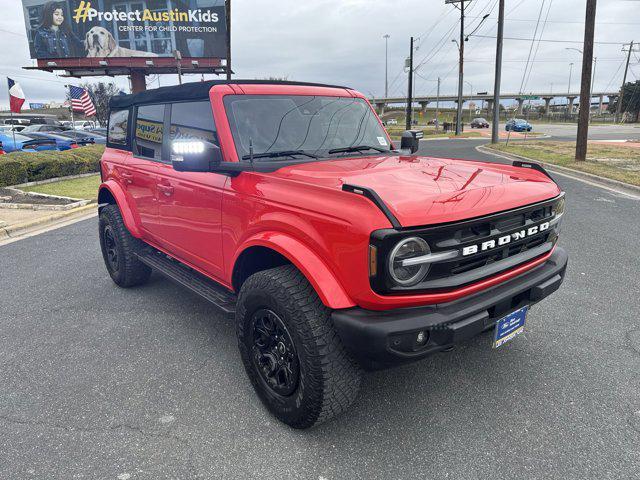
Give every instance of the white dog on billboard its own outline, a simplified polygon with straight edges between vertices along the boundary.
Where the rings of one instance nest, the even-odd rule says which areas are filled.
[[[157,57],[157,54],[148,52],[124,48],[119,46],[111,33],[103,27],[95,26],[89,30],[86,34],[84,43],[88,53],[87,57]]]

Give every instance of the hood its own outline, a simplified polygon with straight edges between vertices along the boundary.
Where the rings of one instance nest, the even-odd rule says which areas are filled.
[[[452,222],[481,216],[543,201],[557,196],[561,191],[556,184],[542,173],[534,170],[509,165],[461,160],[410,156],[380,156],[370,157],[346,158],[302,164],[283,168],[272,174],[280,178],[341,190],[344,184],[371,188],[378,194],[403,227],[409,227]],[[346,191],[344,195],[354,195]]]

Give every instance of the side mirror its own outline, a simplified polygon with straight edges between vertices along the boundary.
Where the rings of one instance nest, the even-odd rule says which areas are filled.
[[[423,139],[423,132],[420,130],[408,130],[402,133],[401,140],[401,150],[409,150],[412,154],[419,150],[419,142],[422,137]]]
[[[186,172],[210,172],[218,165],[222,162],[222,156],[220,148],[218,146],[203,140],[192,139],[188,140],[177,140],[173,142],[171,146],[172,152],[171,156],[173,168],[177,171]]]

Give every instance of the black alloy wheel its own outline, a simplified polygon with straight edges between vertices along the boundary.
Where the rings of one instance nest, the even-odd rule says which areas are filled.
[[[103,238],[105,250],[105,255],[108,266],[111,271],[116,272],[119,270],[119,265],[118,248],[114,234],[111,225],[105,225],[103,232]]]
[[[264,383],[275,393],[284,397],[292,395],[295,391],[298,385],[300,373],[300,364],[293,341],[284,323],[276,313],[269,309],[262,308],[256,311],[251,317],[252,345],[252,357],[254,365]]]

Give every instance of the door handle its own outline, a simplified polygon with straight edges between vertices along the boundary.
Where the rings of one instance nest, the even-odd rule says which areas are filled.
[[[130,184],[133,183],[134,176],[132,173],[125,171],[121,171],[120,174],[123,179],[128,183]]]
[[[171,185],[158,184],[157,186],[159,191],[163,193],[166,196],[170,196],[174,193],[174,189]]]

